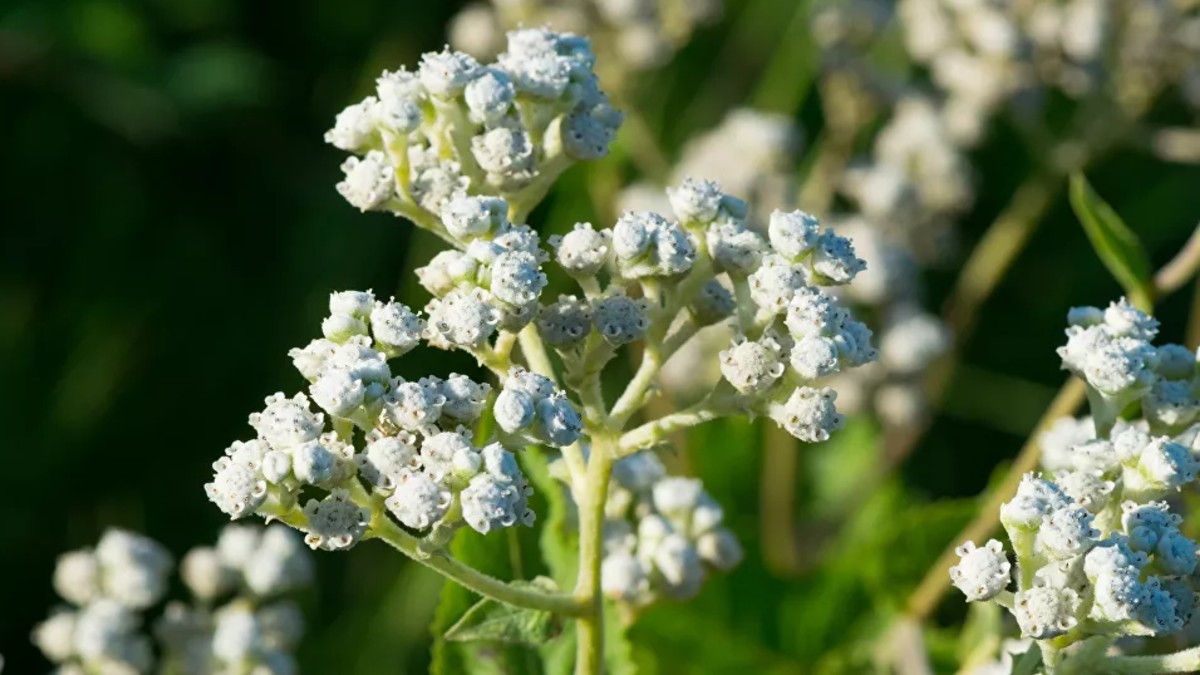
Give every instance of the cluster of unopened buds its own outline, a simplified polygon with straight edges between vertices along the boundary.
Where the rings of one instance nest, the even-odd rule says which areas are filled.
[[[174,564],[166,549],[147,537],[121,530],[108,530],[95,548],[70,551],[59,558],[53,577],[55,590],[66,604],[33,630],[33,641],[62,675],[108,674],[117,675],[157,672],[196,675],[222,674],[289,675],[298,672],[292,653],[302,637],[305,622],[298,606],[286,597],[312,584],[311,556],[293,531],[281,525],[267,527],[231,525],[224,529],[214,547],[198,547],[184,555],[178,571],[191,597],[188,601],[169,601],[147,633],[144,615],[165,598]]]
[[[1058,350],[1064,366],[1086,382],[1092,417],[1061,420],[1042,436],[1045,475],[1026,474],[1015,496],[1001,508],[1000,516],[1015,555],[1015,564],[997,539],[980,546],[967,542],[958,549],[961,560],[951,571],[952,582],[972,601],[994,600],[1012,611],[1023,636],[1037,641],[1048,671],[1058,668],[1065,672],[1108,672],[1101,661],[1114,641],[1124,636],[1161,636],[1180,632],[1192,618],[1196,605],[1197,543],[1180,532],[1182,518],[1167,501],[1196,480],[1200,464],[1194,455],[1200,402],[1196,397],[1197,359],[1194,353],[1178,344],[1152,345],[1159,323],[1122,299],[1105,309],[1082,307],[1070,311],[1067,344]],[[1140,407],[1141,417],[1127,420],[1120,415]]]
[[[574,162],[604,156],[622,119],[598,85],[593,69],[596,60],[587,41],[571,34],[560,34],[541,29],[521,29],[509,33],[507,50],[486,66],[465,53],[448,50],[424,54],[417,70],[385,71],[378,79],[375,94],[343,110],[326,136],[327,143],[356,154],[341,166],[346,176],[337,189],[349,202],[360,209],[389,211],[443,234],[441,215],[448,200],[471,189],[503,195],[515,208],[527,213],[562,172]]]

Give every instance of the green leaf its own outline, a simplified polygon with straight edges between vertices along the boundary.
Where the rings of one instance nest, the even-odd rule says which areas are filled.
[[[561,624],[553,614],[547,611],[520,608],[485,598],[466,611],[458,621],[445,632],[445,639],[458,642],[486,641],[520,645],[536,646],[544,643],[561,632]],[[528,582],[514,582],[514,585],[556,593],[558,588],[554,581],[546,577],[538,577]]]
[[[578,564],[578,533],[574,522],[569,516],[567,498],[563,484],[551,475],[546,450],[538,447],[530,447],[518,455],[526,475],[535,489],[535,497],[545,503],[538,511],[537,526],[540,532],[539,540],[542,557],[552,576],[560,587],[568,587],[575,580]]]
[[[1030,646],[1027,652],[1015,661],[1013,668],[1012,675],[1033,675],[1038,666],[1042,664],[1042,654],[1038,644],[1034,641]]]
[[[1152,270],[1149,258],[1138,237],[1123,221],[1110,205],[1098,196],[1082,174],[1076,173],[1071,176],[1070,197],[1072,206],[1095,250],[1102,261],[1135,305],[1144,310],[1149,310],[1154,296]]]

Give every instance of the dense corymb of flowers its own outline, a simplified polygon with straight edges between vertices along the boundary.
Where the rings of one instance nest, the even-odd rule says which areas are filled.
[[[927,410],[921,378],[926,368],[949,347],[949,333],[939,320],[922,308],[916,251],[933,236],[933,226],[923,229],[933,214],[946,214],[916,200],[918,181],[948,209],[951,192],[964,189],[962,162],[944,145],[935,144],[936,132],[914,118],[924,109],[901,106],[904,118],[884,127],[877,145],[884,150],[890,169],[881,169],[866,162],[854,165],[847,175],[887,175],[898,183],[877,186],[889,203],[878,202],[869,217],[863,208],[853,215],[840,213],[828,221],[835,233],[854,241],[856,254],[870,264],[849,284],[833,291],[865,315],[871,327],[880,333],[880,359],[868,365],[842,374],[830,383],[848,411],[872,409],[894,428],[918,424]],[[789,118],[743,109],[732,112],[718,127],[687,144],[674,174],[718,176],[721,186],[735,185],[750,198],[746,227],[765,234],[769,223],[754,218],[752,214],[793,209],[796,199],[792,166],[802,133]],[[723,332],[718,327],[703,329],[663,371],[663,383],[675,397],[685,399],[706,388],[718,363],[711,356],[725,347]],[[657,210],[670,207],[661,191],[646,183],[635,183],[622,192],[621,204],[627,208]],[[942,220],[936,228],[948,228],[949,220]]]
[[[303,634],[303,615],[287,596],[309,585],[313,577],[309,554],[293,531],[279,525],[268,527],[231,525],[222,532],[215,547],[196,547],[181,560],[178,571],[192,598],[167,603],[148,634],[145,623],[146,613],[164,599],[173,565],[170,555],[159,544],[143,536],[120,530],[109,530],[95,547],[62,554],[54,571],[54,588],[67,605],[56,608],[48,619],[34,629],[33,641],[62,675],[164,673],[187,675],[254,673],[264,675],[290,675],[298,671],[291,653]]]
[[[489,3],[480,2],[467,6],[453,20],[450,26],[450,39],[454,47],[480,58],[491,57],[503,49],[503,31],[523,26],[546,26],[591,37],[601,58],[601,67],[606,80],[622,81],[631,74],[661,65],[686,43],[697,28],[721,18],[722,0],[495,0]]]
[[[543,29],[521,29],[509,33],[507,49],[490,64],[481,64],[468,54],[448,50],[424,54],[416,71],[385,71],[378,79],[375,93],[341,112],[325,139],[336,147],[355,154],[341,166],[346,176],[336,189],[358,209],[390,211],[442,233],[441,216],[448,201],[459,193],[503,194],[516,209],[531,208],[560,173],[575,161],[604,156],[622,119],[601,90],[593,70],[595,58],[586,39]]]
[[[959,549],[960,563],[950,571],[954,584],[972,601],[996,599],[1012,611],[1023,636],[1042,641],[1067,636],[1052,649],[1093,636],[1112,638],[1129,635],[1158,636],[1179,632],[1191,620],[1196,604],[1197,544],[1179,531],[1182,519],[1166,500],[1195,481],[1200,464],[1193,455],[1197,406],[1192,384],[1196,376],[1196,354],[1178,345],[1152,346],[1159,324],[1121,299],[1105,309],[1082,307],[1070,311],[1066,345],[1058,350],[1065,367],[1086,381],[1093,417],[1061,420],[1040,437],[1046,449],[1044,465],[1053,475],[1026,474],[1014,497],[1001,508],[1000,516],[1015,554],[1015,565],[996,539],[978,547],[968,541]],[[1128,420],[1117,417],[1139,407],[1144,417]],[[1015,571],[1015,594],[1010,591]]]

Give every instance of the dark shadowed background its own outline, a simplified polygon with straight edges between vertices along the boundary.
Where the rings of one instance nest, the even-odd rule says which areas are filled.
[[[438,48],[457,2],[399,1],[269,3],[228,0],[8,0],[0,5],[0,534],[0,652],[16,675],[49,669],[29,643],[29,630],[55,603],[49,579],[58,552],[93,543],[110,524],[142,530],[181,555],[190,545],[213,541],[224,519],[202,493],[212,462],[231,441],[249,435],[246,417],[271,392],[302,388],[285,352],[315,336],[331,289],[365,288],[424,304],[411,269],[437,249],[428,237],[389,215],[359,215],[334,191],[343,154],[321,142],[337,111],[369,90],[378,71],[416,62],[421,51]],[[853,641],[895,608],[947,541],[972,514],[973,498],[1015,451],[1062,379],[1055,353],[1069,305],[1106,303],[1119,294],[1062,197],[989,304],[935,428],[897,477],[868,503],[822,564],[802,576],[770,573],[761,557],[758,434],[740,423],[719,424],[693,436],[691,468],[704,478],[747,548],[748,560],[734,572],[711,582],[695,603],[657,607],[632,633],[648,672],[721,671],[735,663],[770,672],[853,671]],[[346,553],[318,555],[319,590],[304,599],[312,622],[299,658],[306,673],[421,673],[427,667],[431,622],[441,582],[376,543]],[[793,0],[731,2],[724,22],[703,30],[670,65],[641,79],[632,97],[669,150],[747,100],[804,100],[795,116],[810,132],[822,123],[802,60],[791,64],[797,77],[775,77],[765,96],[757,83],[784,43]],[[1200,219],[1200,169],[1118,154],[1090,174],[1093,183],[1140,235],[1157,265],[1167,261]],[[804,449],[796,516],[802,521],[827,491],[853,489],[854,470],[872,462],[876,439],[869,423],[852,424],[838,442]],[[961,229],[965,251],[1008,198],[1027,165],[1001,128],[976,152],[981,198]],[[531,221],[545,231],[591,216],[584,189],[587,167],[575,167]],[[1166,301],[1159,312],[1165,338],[1182,341],[1192,300],[1190,288]],[[928,272],[929,306],[937,308],[956,272],[953,268]],[[948,625],[963,615],[962,603],[946,603],[939,618]],[[403,364],[402,374],[445,371],[445,364]]]

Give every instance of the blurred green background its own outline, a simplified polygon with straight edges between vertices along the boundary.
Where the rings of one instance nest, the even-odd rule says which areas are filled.
[[[365,288],[424,304],[411,269],[437,246],[391,216],[358,214],[333,191],[342,154],[320,140],[338,110],[367,92],[380,69],[415,63],[421,51],[439,48],[457,2],[250,3],[231,0],[8,0],[0,6],[0,223],[0,567],[10,581],[0,586],[0,649],[12,674],[46,671],[28,633],[54,603],[49,577],[58,552],[93,543],[107,525],[141,529],[181,555],[189,546],[213,541],[224,519],[202,494],[213,461],[231,440],[248,436],[246,417],[268,393],[302,388],[285,352],[315,336],[330,289]],[[872,498],[814,568],[800,575],[775,575],[762,560],[760,527],[760,433],[741,422],[706,427],[689,442],[691,465],[723,505],[749,555],[733,574],[713,579],[696,602],[654,608],[631,633],[645,672],[727,672],[736,665],[760,672],[860,672],[867,654],[858,639],[878,629],[973,510],[973,499],[1015,451],[1062,379],[1054,352],[1070,304],[1104,304],[1120,292],[1096,258],[1062,197],[990,302],[932,431],[897,476]],[[724,21],[702,30],[669,66],[641,78],[630,96],[669,151],[747,101],[789,107],[810,134],[821,126],[821,108],[810,83],[815,66],[794,0],[729,2]],[[320,589],[305,600],[312,623],[300,656],[305,673],[393,673],[425,671],[440,580],[373,543],[344,554],[320,554]],[[1200,218],[1200,169],[1119,153],[1092,172],[1091,181],[1142,237],[1156,265],[1170,259]],[[878,438],[869,421],[857,421],[830,445],[805,447],[797,471],[796,519],[799,523],[855,489],[855,477],[875,460]],[[1028,163],[1002,127],[975,153],[981,196],[960,229],[964,252],[1006,202]],[[531,220],[545,232],[591,216],[586,167],[575,167]],[[1161,306],[1164,337],[1182,341],[1192,300],[1190,287]],[[927,272],[929,307],[938,307],[956,273],[952,268]],[[962,618],[963,603],[945,602],[937,621],[949,627]],[[448,355],[429,372],[469,367]]]

